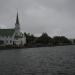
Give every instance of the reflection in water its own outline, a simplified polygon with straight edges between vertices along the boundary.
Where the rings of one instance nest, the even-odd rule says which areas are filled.
[[[49,48],[50,47],[42,48],[35,48],[27,49],[11,50],[4,50],[2,51],[1,49],[0,54],[0,75],[75,75],[75,71],[74,73],[75,69],[75,46],[61,46],[63,47],[59,46],[61,47],[57,47]]]

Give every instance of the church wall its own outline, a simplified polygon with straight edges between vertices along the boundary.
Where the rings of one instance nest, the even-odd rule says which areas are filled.
[[[13,37],[0,37],[0,40],[5,42],[4,43],[3,45],[13,45],[13,39],[14,41]]]
[[[24,35],[23,38],[16,39],[14,38],[15,34],[15,32],[12,37],[0,37],[0,40],[4,41],[4,44],[2,45],[13,45],[13,43],[14,41],[16,45],[22,45],[26,44],[26,39]]]
[[[25,46],[23,45],[27,43],[26,42],[25,38],[18,38],[20,39],[15,39],[15,44],[19,46]]]

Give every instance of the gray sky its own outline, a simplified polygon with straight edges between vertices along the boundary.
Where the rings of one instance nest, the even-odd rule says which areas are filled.
[[[19,17],[21,26],[21,30],[27,32],[29,32],[36,35],[40,35],[41,33],[46,32],[51,36],[59,35],[66,36],[70,38],[75,38],[75,0],[0,0],[0,28],[14,27],[15,24],[17,9],[19,13]]]

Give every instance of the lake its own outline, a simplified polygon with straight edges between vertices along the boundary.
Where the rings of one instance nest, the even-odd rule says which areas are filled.
[[[19,49],[13,50],[0,50],[0,75],[75,75],[75,45],[71,46],[64,46],[54,47],[50,47],[34,48]]]

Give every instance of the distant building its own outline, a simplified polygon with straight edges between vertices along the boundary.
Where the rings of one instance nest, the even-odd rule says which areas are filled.
[[[71,44],[75,44],[75,39],[70,39],[70,41],[73,43]]]
[[[18,16],[18,12],[17,14],[15,26],[15,28],[9,29],[0,29],[0,46],[14,45],[19,46],[24,46],[22,45],[26,44],[26,38],[22,32],[20,30],[20,25]]]

